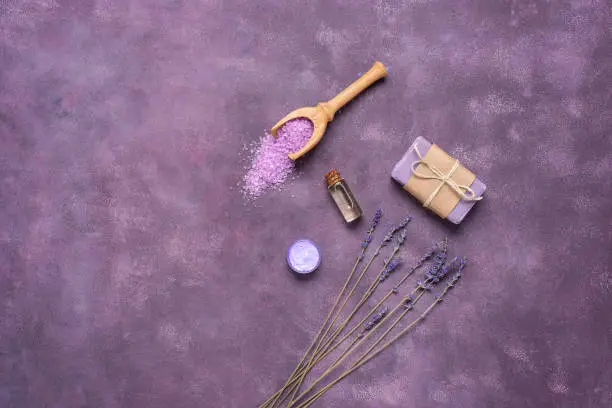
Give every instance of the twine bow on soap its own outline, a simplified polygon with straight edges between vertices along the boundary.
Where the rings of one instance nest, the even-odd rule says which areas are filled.
[[[414,150],[419,158],[419,160],[414,161],[411,166],[413,176],[423,179],[440,181],[440,183],[434,191],[430,195],[428,199],[423,202],[423,207],[428,208],[434,199],[438,194],[444,185],[448,186],[462,199],[468,201],[478,201],[482,199],[482,196],[476,196],[475,192],[468,186],[456,183],[452,178],[454,174],[460,166],[459,161],[455,159],[452,167],[446,174],[433,165],[424,160],[416,144],[415,143]],[[416,170],[421,163],[433,174],[431,175],[422,173]]]

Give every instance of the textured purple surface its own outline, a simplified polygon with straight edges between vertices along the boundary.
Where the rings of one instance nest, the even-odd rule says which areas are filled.
[[[532,1],[310,1],[284,8],[278,1],[45,0],[0,2],[0,293],[0,407],[87,407],[250,407],[274,390],[289,373],[326,312],[359,245],[363,228],[347,228],[330,201],[322,177],[331,167],[338,167],[351,185],[368,218],[382,202],[388,221],[410,212],[415,216],[405,257],[416,256],[433,241],[448,233],[455,251],[471,258],[462,285],[423,327],[327,394],[318,407],[605,407],[612,405],[611,249],[612,14],[609,2],[596,0]],[[244,203],[237,186],[247,161],[239,152],[288,111],[330,97],[377,60],[388,63],[391,75],[338,114],[318,148],[299,165],[301,175],[282,192],[273,192],[253,205]],[[418,135],[437,141],[488,182],[487,196],[455,230],[423,210],[388,177],[393,164]],[[319,242],[325,262],[313,280],[299,281],[287,273],[284,257],[287,246],[302,235]]]

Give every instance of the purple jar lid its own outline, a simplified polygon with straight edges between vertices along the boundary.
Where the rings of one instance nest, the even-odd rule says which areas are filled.
[[[308,239],[301,239],[294,242],[289,248],[287,254],[287,262],[290,268],[295,272],[299,274],[309,274],[315,271],[320,266],[321,260],[320,251],[314,242]]]

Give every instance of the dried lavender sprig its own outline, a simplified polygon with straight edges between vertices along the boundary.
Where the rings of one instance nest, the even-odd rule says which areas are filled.
[[[382,243],[385,245],[389,243],[392,239],[396,232],[400,230],[405,228],[412,219],[412,217],[411,216],[407,216],[397,225],[392,225],[389,230],[387,234],[384,237]]]
[[[388,260],[390,261],[386,261],[387,266],[384,269],[380,274],[378,283],[385,281],[397,267],[401,262],[396,260],[394,261]],[[407,229],[405,227],[411,219],[411,217],[407,217],[400,225],[403,225],[403,228],[397,238],[396,244],[394,248],[394,254],[399,251],[405,240],[407,236]]]
[[[378,208],[374,216],[370,222],[368,230],[367,230],[363,241],[362,242],[362,248],[367,248],[371,242],[373,237],[374,232],[382,217],[382,209]]]
[[[448,282],[446,287],[442,293],[436,297],[434,301],[427,309],[405,328],[384,344],[377,350],[373,352],[369,350],[362,354],[358,360],[348,369],[343,372],[339,376],[297,407],[295,408],[306,408],[333,386],[357,369],[361,367],[386,349],[425,318],[433,309],[437,305],[442,302],[442,300],[462,276],[462,270],[465,266],[466,262],[464,258],[453,264],[457,270],[451,281]],[[390,332],[389,328],[386,333]]]
[[[447,245],[444,243],[442,247],[437,248],[433,256],[433,262],[425,275],[425,279],[431,282],[438,283],[443,276],[440,276],[440,272],[444,265],[447,260],[448,255],[447,250]]]
[[[389,307],[384,307],[381,311],[373,315],[370,321],[367,322],[364,327],[363,330],[368,331],[370,330],[387,315],[389,311]]]

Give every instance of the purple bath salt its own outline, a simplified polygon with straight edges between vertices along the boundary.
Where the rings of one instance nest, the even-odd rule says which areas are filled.
[[[249,198],[256,198],[260,196],[269,188],[280,186],[293,172],[295,167],[294,161],[289,158],[287,154],[297,151],[305,145],[313,133],[313,124],[309,119],[299,118],[287,122],[277,130],[277,138],[267,133],[262,137],[253,155],[249,169],[243,180],[243,193]]]

